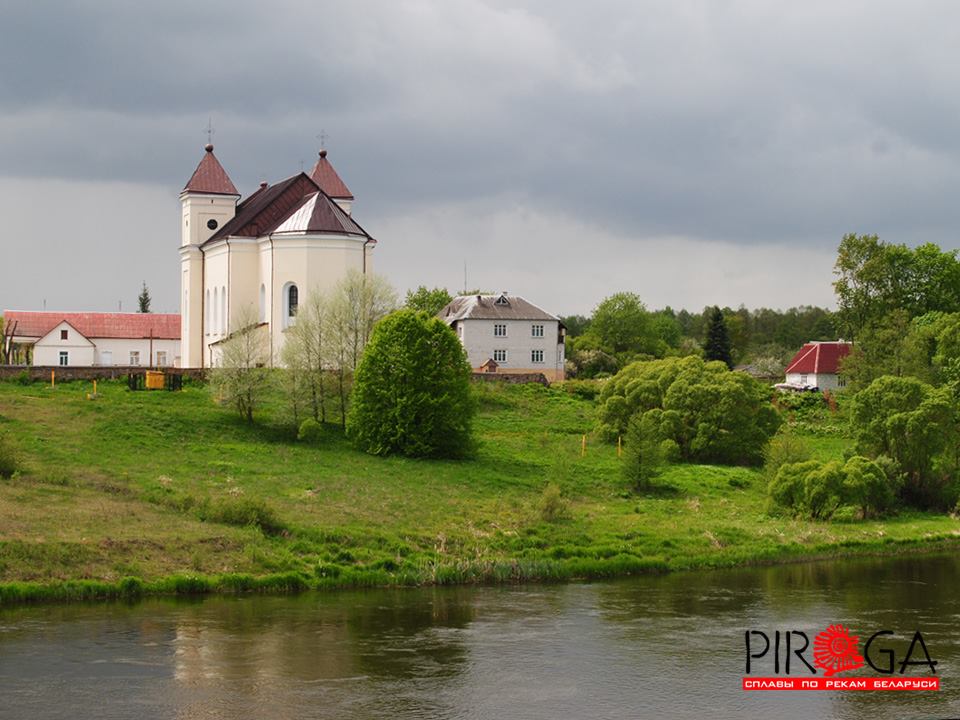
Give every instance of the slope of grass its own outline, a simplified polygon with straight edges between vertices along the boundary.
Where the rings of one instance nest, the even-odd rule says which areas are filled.
[[[950,540],[960,531],[960,523],[943,515],[903,514],[879,521],[816,523],[767,516],[761,473],[748,468],[684,465],[670,467],[653,491],[638,496],[619,478],[617,449],[592,439],[593,403],[540,386],[479,386],[478,449],[473,459],[455,462],[372,457],[353,450],[336,427],[326,426],[319,444],[296,442],[294,430],[281,424],[282,409],[274,403],[252,427],[212,401],[204,387],[189,387],[180,393],[128,391],[122,384],[100,383],[98,399],[88,401],[89,383],[22,386],[0,382],[0,430],[16,448],[23,470],[0,488],[0,602],[53,597],[120,596],[145,592],[277,590],[301,587],[559,579],[714,566],[861,551]],[[817,456],[836,456],[850,442],[837,434],[810,434]],[[555,518],[540,507],[548,483],[560,487],[562,510]],[[580,455],[582,435],[588,434],[586,455]]]

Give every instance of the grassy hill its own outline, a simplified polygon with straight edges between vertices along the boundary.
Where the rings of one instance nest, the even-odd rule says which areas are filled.
[[[353,449],[334,427],[327,427],[319,444],[305,444],[280,422],[281,408],[273,405],[252,427],[216,404],[204,387],[189,387],[179,393],[129,391],[120,383],[101,383],[97,400],[87,400],[90,382],[57,385],[0,383],[0,427],[21,458],[22,472],[0,485],[0,603],[42,597],[75,597],[156,592],[560,579],[772,561],[947,541],[960,533],[960,522],[944,515],[903,514],[879,521],[814,523],[767,516],[761,474],[753,469],[690,465],[672,466],[651,493],[637,495],[619,478],[617,449],[588,437],[586,456],[580,457],[581,436],[593,428],[593,403],[555,388],[478,385],[477,456],[461,462],[370,457]],[[838,456],[848,441],[834,429],[819,433],[808,428],[810,441],[822,457]],[[560,488],[561,499],[549,501],[548,483]]]

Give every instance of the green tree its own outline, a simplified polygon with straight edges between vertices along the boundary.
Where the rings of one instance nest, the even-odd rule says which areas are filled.
[[[269,340],[266,329],[259,325],[257,315],[251,306],[240,310],[234,318],[234,330],[221,342],[221,356],[217,365],[211,369],[209,377],[210,387],[215,396],[225,403],[234,406],[241,417],[252,423],[254,419],[254,414],[262,405],[270,390],[270,371],[266,366],[269,360]]]
[[[300,427],[300,406],[306,406],[315,422],[327,422],[326,403],[328,391],[328,369],[332,366],[334,358],[332,336],[331,300],[326,294],[318,290],[311,290],[299,305],[295,324],[288,328],[281,356],[287,370],[284,383],[294,425]]]
[[[648,489],[655,478],[661,474],[666,460],[665,453],[656,422],[647,416],[638,413],[630,419],[624,444],[622,463],[622,474],[636,489],[642,491]]]
[[[646,422],[657,428],[658,438],[676,442],[680,458],[687,461],[753,465],[762,463],[766,444],[780,426],[779,414],[770,401],[769,390],[744,373],[731,373],[721,362],[705,362],[697,356],[631,363],[605,384],[598,401],[599,432],[607,439],[614,440],[625,433],[632,417],[640,412]]]
[[[900,496],[906,504],[923,508],[952,506],[956,501],[956,483],[952,472],[958,452],[956,407],[949,390],[935,388],[915,378],[884,376],[875,380],[854,397],[851,425],[856,439],[856,452],[873,460],[880,456],[889,457],[896,463],[904,478]],[[944,467],[952,468],[950,472],[943,472]]]
[[[955,251],[944,252],[934,244],[924,244],[912,250],[906,246],[881,242],[877,236],[848,234],[841,240],[834,269],[837,278],[834,285],[838,303],[838,319],[841,331],[857,338],[862,330],[896,310],[902,310],[911,318],[933,311],[954,312],[960,310],[960,262]]]
[[[584,315],[571,315],[569,316],[561,316],[560,320],[566,328],[568,338],[573,338],[583,335],[589,328],[591,320]]]
[[[453,298],[449,292],[444,288],[437,287],[430,289],[423,285],[419,285],[416,290],[408,290],[405,299],[405,307],[413,310],[426,312],[431,315],[437,315]]]
[[[862,456],[854,456],[849,459],[844,468],[843,492],[846,502],[859,508],[863,519],[884,511],[892,505],[895,497],[895,488],[880,465]]]
[[[612,354],[631,353],[642,353],[653,354],[656,349],[656,342],[651,323],[650,314],[636,294],[627,292],[619,292],[605,299],[595,308],[590,325],[590,333],[598,339],[601,348]]]
[[[719,307],[714,306],[710,313],[704,346],[704,358],[709,361],[711,360],[720,361],[726,364],[728,368],[733,368],[733,362],[731,352],[731,344],[725,319]]]
[[[471,371],[463,347],[453,331],[438,318],[404,308],[392,314],[378,323],[357,369],[347,422],[347,435],[364,451],[377,455],[398,454],[414,457],[462,457],[470,451],[474,402],[470,387]]]
[[[138,313],[150,313],[151,297],[145,282],[142,285],[142,290],[138,297]]]
[[[342,427],[346,430],[348,402],[353,375],[377,322],[396,308],[396,293],[387,281],[381,276],[363,274],[351,270],[335,287],[329,299],[327,311],[329,318],[325,324],[327,328],[326,335],[329,339],[329,349],[324,359],[334,371]]]

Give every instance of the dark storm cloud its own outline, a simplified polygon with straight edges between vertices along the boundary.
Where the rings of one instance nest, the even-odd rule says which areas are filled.
[[[907,242],[931,240],[953,245],[958,164],[960,8],[951,3],[813,2],[610,2],[593,3],[425,2],[300,3],[132,2],[18,3],[5,7],[0,36],[0,170],[5,176],[129,181],[164,185],[175,195],[199,159],[207,115],[215,117],[217,154],[242,190],[250,190],[263,175],[274,181],[312,163],[321,126],[331,132],[331,158],[361,197],[364,219],[438,204],[509,198],[622,234],[686,236],[748,244],[806,242],[830,249],[846,231],[877,231]]]

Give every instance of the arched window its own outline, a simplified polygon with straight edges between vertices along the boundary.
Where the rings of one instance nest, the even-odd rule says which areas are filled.
[[[213,288],[213,303],[211,307],[211,331],[215,336],[219,331],[219,314],[218,310],[219,306],[219,292],[218,288]]]
[[[261,323],[267,321],[266,296],[265,285],[261,284],[260,288],[259,303],[259,318]]]
[[[226,288],[221,286],[221,314],[222,312],[221,321],[221,330],[222,334],[228,334],[228,320],[227,309]]]
[[[299,303],[299,294],[297,286],[292,283],[287,283],[283,289],[283,326],[286,327],[292,326],[295,322]]]
[[[204,333],[208,336],[211,332],[210,322],[211,314],[211,296],[210,289],[208,287],[205,293],[205,300],[203,317]]]

